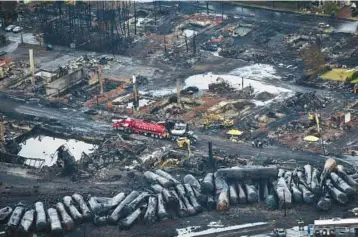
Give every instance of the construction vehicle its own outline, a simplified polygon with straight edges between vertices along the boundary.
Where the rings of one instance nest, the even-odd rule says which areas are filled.
[[[191,143],[190,139],[189,139],[186,137],[181,137],[177,139],[177,144],[179,148],[186,148],[188,152],[189,157],[191,154]]]
[[[135,119],[129,118],[125,118],[127,119],[114,120],[112,125],[114,129],[121,130],[128,133],[134,133],[141,134],[152,137],[162,139],[170,139],[174,141],[182,137],[189,139],[191,143],[195,143],[197,140],[197,136],[193,132],[189,130],[189,127],[187,123],[181,122],[168,121],[160,122],[151,122]]]
[[[190,146],[190,140],[188,138],[184,137],[180,137],[179,139],[178,137],[177,143],[179,148],[191,147]]]
[[[358,150],[355,150],[348,147],[347,147],[343,149],[343,153],[347,155],[356,156],[358,155]]]
[[[234,125],[234,121],[229,119],[224,118],[219,114],[206,114],[204,120],[204,124],[203,124],[205,129],[212,128],[228,128],[233,126]]]
[[[308,118],[312,123],[316,124],[318,134],[321,131],[319,123],[320,123],[320,115],[317,113],[308,113]]]
[[[55,153],[51,155],[51,158],[52,160],[56,158],[56,154],[57,156],[57,158],[56,163],[58,167],[62,167],[63,168],[63,172],[62,173],[66,175],[71,175],[75,173],[78,169],[78,166],[76,161],[74,157],[71,153],[70,150],[67,145],[61,145],[56,151]]]
[[[178,149],[179,148],[186,148],[188,152],[188,155],[190,158],[191,154],[191,140],[186,137],[179,137],[177,140]],[[178,159],[170,158],[171,159],[166,159],[160,166],[160,168],[163,168],[169,166],[177,166],[179,165],[179,161]]]
[[[169,158],[171,159],[166,159],[160,166],[161,169],[168,166],[178,166],[179,164],[179,160],[177,159]]]
[[[233,141],[234,142],[242,143],[244,142],[240,140],[240,136],[244,133],[241,131],[236,129],[232,129],[230,130],[225,134],[228,136],[229,140]]]

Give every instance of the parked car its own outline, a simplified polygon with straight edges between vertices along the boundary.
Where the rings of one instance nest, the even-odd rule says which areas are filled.
[[[318,26],[320,28],[328,28],[331,26],[329,24],[323,23],[319,23]]]
[[[90,115],[97,115],[98,113],[98,111],[94,109],[87,109],[89,110],[85,110],[84,113]]]
[[[0,56],[3,56],[7,54],[7,52],[5,51],[0,51]]]
[[[22,31],[24,29],[22,27],[18,26],[17,26],[12,30],[14,33],[18,33]]]
[[[276,237],[286,237],[286,230],[281,228],[277,228],[279,229],[274,229],[274,231],[273,231]]]
[[[5,30],[5,31],[10,32],[17,26],[14,25],[10,25],[6,27]]]

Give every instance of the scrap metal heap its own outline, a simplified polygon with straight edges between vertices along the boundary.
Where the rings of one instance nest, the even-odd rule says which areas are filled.
[[[0,209],[0,214],[1,221],[7,221],[6,230],[8,234],[21,233],[26,233],[30,232],[30,226],[34,225],[36,232],[44,230],[48,225],[52,234],[66,232],[74,230],[78,224],[92,220],[95,225],[112,224],[119,225],[120,229],[129,229],[139,218],[148,224],[167,219],[172,217],[167,210],[172,210],[180,217],[195,215],[205,210],[227,211],[230,207],[238,204],[247,205],[263,201],[270,209],[283,208],[288,208],[297,203],[314,204],[319,210],[328,211],[335,202],[345,204],[353,198],[358,186],[354,175],[348,175],[342,166],[336,164],[335,160],[328,159],[320,176],[318,169],[309,165],[289,171],[272,166],[265,167],[261,166],[245,166],[219,169],[214,173],[207,173],[201,183],[191,174],[186,175],[181,182],[168,173],[160,169],[144,172],[144,177],[148,180],[151,190],[141,191],[134,190],[129,193],[120,192],[113,197],[91,197],[87,200],[78,193],[65,197],[53,207],[47,209],[49,219],[45,219],[46,213],[43,202],[37,202],[33,207],[20,204],[14,207],[7,207]]]

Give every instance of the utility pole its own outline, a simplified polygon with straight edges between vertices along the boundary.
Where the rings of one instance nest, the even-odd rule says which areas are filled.
[[[134,79],[132,80],[133,86],[133,93],[134,97],[133,102],[133,113],[136,109],[137,110],[139,104],[138,97],[138,93],[136,83],[136,77],[134,74],[132,78]]]
[[[209,14],[209,3],[210,2],[206,1],[206,10],[208,16]]]
[[[185,38],[186,50],[188,54],[189,49],[188,46],[187,36],[188,35],[184,34]]]
[[[100,95],[103,95],[104,94],[103,81],[100,74],[99,70],[97,70],[97,74],[98,80],[100,84]]]
[[[224,13],[223,6],[223,2],[221,2],[222,18],[222,21],[224,21],[224,15],[223,17]]]
[[[196,54],[196,33],[195,31],[193,38],[193,53],[195,57]]]
[[[30,65],[31,77],[31,82],[34,87],[35,84],[35,75],[34,62],[33,53],[33,49],[29,49],[29,61]]]
[[[126,3],[126,7],[128,19],[127,21],[127,25],[128,37],[130,36],[130,30],[129,17],[130,9],[127,2]]]
[[[244,87],[244,78],[242,76],[242,81],[241,86],[242,84],[242,90]]]
[[[156,1],[153,1],[154,11],[155,25],[156,27],[157,25],[157,19],[156,6]]]
[[[216,170],[216,166],[213,154],[212,146],[212,142],[210,142],[212,141],[208,142],[208,146],[209,152],[208,150],[209,165],[211,166],[210,168],[214,173]]]
[[[137,26],[136,28],[137,23],[136,8],[135,0],[133,2],[134,11],[134,15],[135,23],[134,21],[135,25],[135,31],[134,33],[136,36],[137,32]]]
[[[286,202],[285,197],[285,190],[283,190],[283,194],[284,204],[284,216],[288,215],[287,214]]]
[[[4,138],[5,134],[5,128],[2,122],[0,120],[0,143],[6,140]]]
[[[166,39],[164,34],[164,52],[167,53],[166,43]]]
[[[177,102],[178,106],[181,106],[180,93],[180,80],[181,79],[177,78],[177,83],[176,87],[177,91]]]

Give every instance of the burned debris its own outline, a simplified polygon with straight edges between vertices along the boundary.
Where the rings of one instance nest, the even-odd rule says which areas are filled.
[[[305,203],[309,205],[314,203],[319,210],[328,211],[334,202],[345,204],[354,198],[354,194],[357,186],[351,186],[342,179],[349,177],[352,183],[356,182],[353,175],[343,174],[342,165],[336,166],[332,160],[327,160],[322,175],[317,172],[319,170],[309,165],[293,170],[279,169],[273,166],[268,167],[252,166],[247,166],[219,169],[214,174],[210,173],[206,174],[204,179],[201,183],[192,175],[185,176],[182,183],[164,170],[158,169],[153,172],[147,171],[144,175],[152,188],[147,191],[133,191],[129,193],[120,192],[112,198],[104,197],[92,197],[86,202],[81,195],[76,193],[71,196],[64,196],[62,201],[54,204],[56,208],[49,208],[47,212],[49,217],[49,222],[47,222],[44,205],[41,201],[34,204],[34,209],[21,203],[14,208],[8,207],[1,209],[1,216],[3,221],[7,221],[7,232],[11,233],[20,232],[28,233],[32,225],[36,226],[36,231],[46,230],[49,223],[51,233],[74,230],[75,226],[91,220],[96,224],[101,217],[109,224],[118,224],[121,229],[129,229],[138,220],[143,220],[147,225],[172,217],[168,214],[170,209],[180,217],[197,214],[204,210],[211,210],[215,202],[217,212],[228,211],[231,206],[240,205],[253,205],[259,202],[265,202],[269,208],[293,208],[295,204]],[[62,222],[58,221],[60,216]],[[320,175],[321,180],[317,180]]]
[[[356,23],[350,20],[294,14],[247,7],[237,2],[104,2],[52,2],[46,3],[21,1],[14,7],[16,14],[4,14],[5,33],[1,36],[0,65],[0,194],[0,232],[16,235],[40,234],[60,235],[75,230],[93,236],[99,231],[115,237],[123,232],[126,236],[139,235],[174,236],[185,222],[190,221],[192,226],[211,227],[204,220],[217,220],[229,225],[261,220],[268,223],[262,229],[280,226],[291,227],[303,216],[310,222],[322,216],[344,216],[347,209],[353,206],[358,185],[355,170],[358,148],[356,135],[358,123],[357,104],[357,48]],[[299,3],[294,11],[300,11],[309,5]],[[156,223],[174,219],[169,226]],[[322,13],[327,6],[314,7]],[[276,218],[285,214],[288,218]],[[158,225],[163,233],[158,234]],[[338,7],[339,3],[328,3]]]

